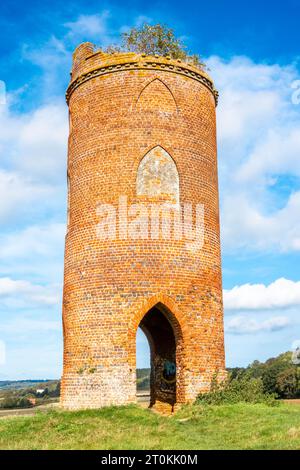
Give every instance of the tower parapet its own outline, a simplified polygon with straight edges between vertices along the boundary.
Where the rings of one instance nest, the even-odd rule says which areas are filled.
[[[109,54],[99,50],[95,51],[92,43],[87,42],[79,45],[76,49],[73,55],[73,63],[71,76],[72,78],[66,93],[67,102],[73,91],[81,84],[91,79],[106,74],[126,70],[164,70],[186,76],[197,80],[209,89],[213,95],[217,105],[218,99],[218,93],[214,86],[213,82],[209,75],[202,69],[180,60],[173,59],[169,56],[148,56],[145,54],[138,54],[131,52],[125,52]]]

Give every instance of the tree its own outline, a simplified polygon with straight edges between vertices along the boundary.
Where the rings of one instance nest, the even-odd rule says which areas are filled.
[[[280,363],[276,363],[275,360],[270,366],[265,369],[262,375],[262,380],[264,388],[265,393],[280,393],[277,386],[277,378],[286,368],[284,364],[279,362]]]
[[[283,371],[277,376],[276,385],[278,392],[282,398],[293,398],[299,396],[300,392],[299,388],[298,383],[297,369],[295,367],[291,367]]]
[[[257,378],[262,377],[264,371],[266,367],[265,364],[264,364],[257,360],[256,360],[249,366],[248,366],[247,370],[253,378]]]
[[[294,357],[291,352],[287,352],[279,355],[279,356],[268,359],[266,362],[262,363],[256,360],[245,369],[229,369],[230,373],[230,377],[232,380],[236,378],[242,379],[245,373],[252,378],[261,378],[265,394],[266,393],[275,393],[280,398],[298,398],[300,395],[300,368],[294,362]]]
[[[169,56],[174,59],[179,59],[192,64],[200,68],[205,69],[206,67],[197,54],[190,54],[187,49],[182,40],[176,37],[173,30],[164,25],[160,24],[152,25],[145,23],[140,28],[131,28],[131,30],[122,34],[121,46],[117,46],[111,45],[106,48],[105,52],[110,53],[126,51],[134,52],[140,54],[152,55]]]

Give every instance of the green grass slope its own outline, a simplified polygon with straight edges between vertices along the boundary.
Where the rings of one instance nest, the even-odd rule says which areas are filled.
[[[116,407],[75,412],[52,411],[27,417],[0,418],[0,449],[106,449],[110,450],[141,449],[177,449],[181,450],[210,449],[300,449],[300,406],[283,404],[277,407],[270,407],[263,405],[239,404],[235,405],[211,406],[194,405],[185,407],[171,417],[164,417],[137,406]]]

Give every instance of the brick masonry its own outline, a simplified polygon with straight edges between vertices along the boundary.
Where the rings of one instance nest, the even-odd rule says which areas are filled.
[[[147,57],[131,53],[110,55],[95,51],[90,43],[83,43],[74,52],[71,82],[67,92],[70,115],[68,166],[68,229],[66,237],[63,307],[64,355],[61,402],[66,409],[95,408],[113,404],[124,404],[136,401],[136,332],[140,325],[149,340],[151,352],[151,402],[184,403],[194,400],[198,394],[209,389],[213,375],[218,371],[220,379],[225,376],[219,219],[215,110],[217,95],[210,78],[197,68],[166,57]],[[128,204],[157,200],[204,205],[204,244],[201,250],[191,251],[183,240],[151,239],[124,237],[118,225],[115,239],[102,240],[97,234],[99,219],[98,205],[104,203],[118,207],[120,196],[126,196]]]

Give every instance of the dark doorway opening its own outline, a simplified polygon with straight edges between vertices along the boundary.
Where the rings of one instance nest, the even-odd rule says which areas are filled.
[[[176,402],[176,340],[172,324],[169,319],[172,315],[162,304],[158,304],[147,312],[141,321],[139,326],[144,333],[148,340],[150,348],[150,406],[153,406],[157,401],[167,403],[173,406]]]

